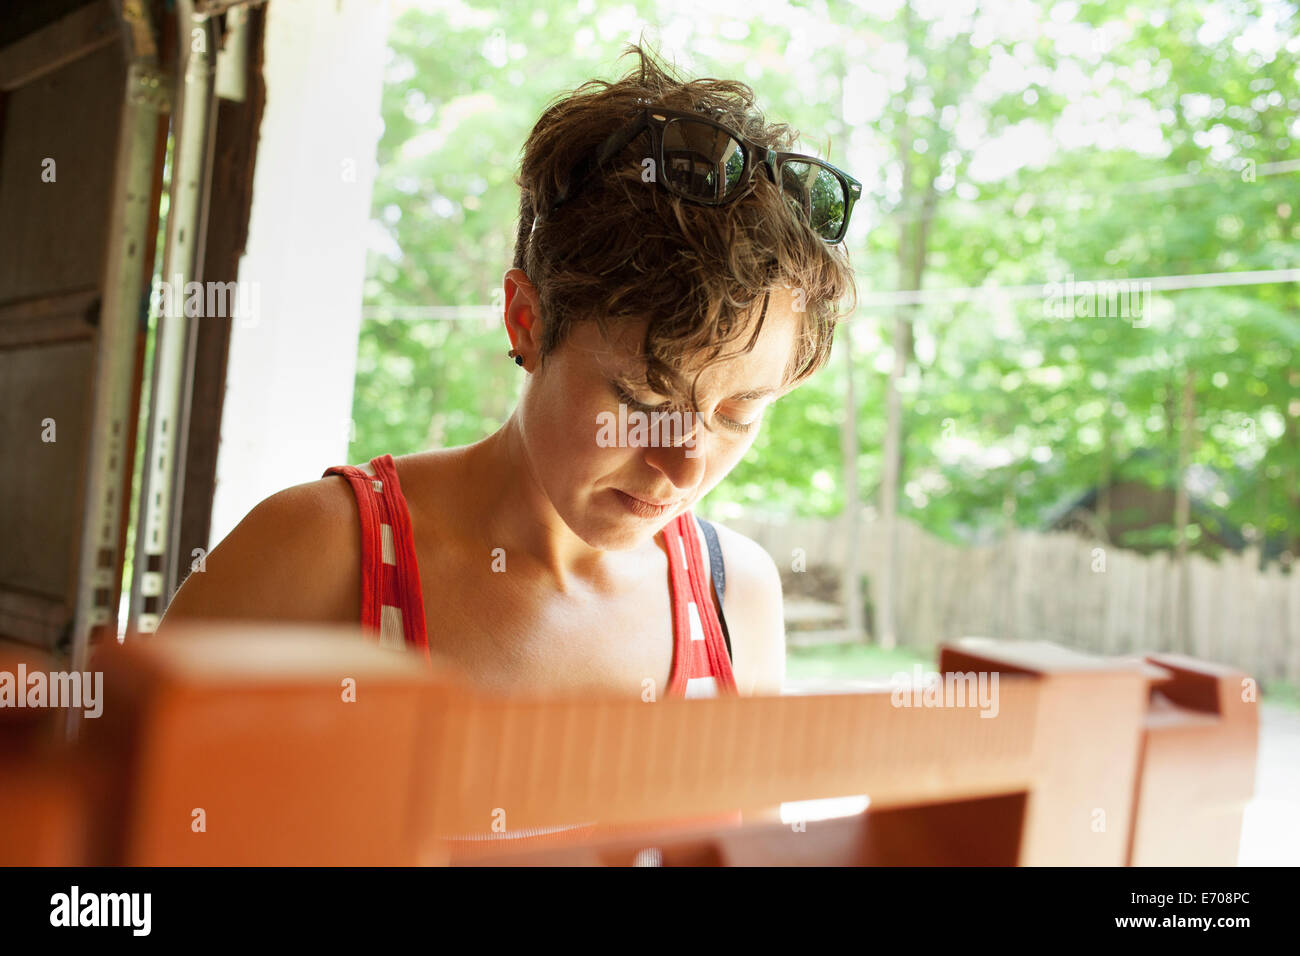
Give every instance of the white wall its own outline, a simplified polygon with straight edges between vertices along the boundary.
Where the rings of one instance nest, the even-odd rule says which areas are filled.
[[[210,547],[220,541],[258,501],[283,488],[318,478],[325,468],[346,461],[365,264],[364,236],[369,215],[377,142],[381,131],[380,100],[389,18],[388,0],[272,0],[267,6],[264,70],[267,90],[256,163],[248,247],[239,269],[240,291],[257,304],[256,315],[234,319],[217,467]]]

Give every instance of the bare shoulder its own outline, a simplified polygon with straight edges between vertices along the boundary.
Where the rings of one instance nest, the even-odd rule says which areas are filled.
[[[424,539],[438,541],[440,549],[446,551],[460,514],[458,503],[467,494],[473,494],[473,484],[465,479],[464,446],[450,449],[430,449],[394,457],[393,463],[411,522],[418,553]]]
[[[717,522],[712,522],[717,530],[725,567],[726,591],[723,606],[732,640],[736,677],[742,694],[780,694],[785,672],[785,638],[782,587],[780,575],[772,556],[760,545],[752,539]]]
[[[360,620],[360,524],[353,492],[346,478],[331,476],[282,489],[259,502],[187,577],[169,605],[159,631],[166,623],[185,618],[225,618],[322,622],[351,622]]]

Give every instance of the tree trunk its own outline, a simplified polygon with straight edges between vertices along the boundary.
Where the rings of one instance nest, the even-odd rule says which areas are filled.
[[[879,615],[878,640],[881,648],[892,649],[897,643],[895,588],[900,572],[897,526],[898,500],[903,474],[903,433],[901,387],[908,360],[915,359],[910,305],[899,304],[894,317],[893,340],[894,359],[886,389],[887,427],[883,451],[882,481],[880,491],[880,513],[883,549],[878,600]],[[922,168],[920,182],[914,182],[912,126],[904,109],[896,142],[902,167],[900,215],[897,256],[899,290],[920,290],[926,266],[929,227],[937,208],[939,195],[935,183],[941,171],[939,164],[943,150],[932,150]],[[907,62],[918,62],[925,52],[924,38],[915,35],[913,10],[910,3],[904,3],[902,12]],[[920,215],[909,220],[909,214],[918,208]]]
[[[883,452],[883,471],[880,492],[880,523],[883,540],[883,551],[877,600],[878,613],[877,641],[883,649],[893,649],[897,642],[894,601],[895,574],[898,562],[896,525],[901,439],[901,404],[899,384],[905,370],[905,354],[902,341],[906,331],[906,322],[901,307],[894,323],[894,361],[887,384],[886,395],[887,426]]]
[[[852,332],[852,326],[847,322],[844,327],[843,346],[846,376],[845,397],[846,410],[841,429],[841,443],[844,473],[846,531],[848,535],[841,590],[845,611],[846,626],[858,641],[865,635],[863,594],[861,589],[860,554],[861,501],[858,472],[858,424]]]
[[[1173,649],[1180,653],[1191,653],[1188,631],[1190,624],[1190,579],[1188,563],[1188,529],[1190,510],[1187,476],[1193,439],[1194,419],[1194,372],[1190,368],[1185,370],[1181,401],[1176,492],[1174,509],[1175,555],[1178,584],[1175,597]]]

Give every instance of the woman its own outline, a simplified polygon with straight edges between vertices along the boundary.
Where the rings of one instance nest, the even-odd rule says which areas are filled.
[[[484,686],[506,692],[611,692],[642,697],[779,694],[784,670],[781,584],[773,559],[751,540],[717,525],[720,569],[691,510],[734,467],[755,440],[765,408],[825,364],[840,302],[853,285],[840,244],[859,184],[823,161],[776,152],[794,142],[789,127],[765,123],[743,83],[679,79],[638,46],[639,67],[616,82],[591,81],[547,108],[523,148],[519,224],[513,266],[504,276],[504,323],[524,385],[517,409],[497,432],[473,445],[377,459],[359,468],[341,467],[263,500],[208,556],[204,573],[189,576],[165,618],[264,618],[364,623],[385,642],[447,658]],[[665,410],[680,414],[647,430],[611,426]],[[724,602],[710,584],[726,573]]]

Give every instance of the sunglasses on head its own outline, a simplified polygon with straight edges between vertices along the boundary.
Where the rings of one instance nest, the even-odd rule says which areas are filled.
[[[816,157],[769,149],[724,124],[697,113],[647,106],[604,141],[594,157],[585,161],[550,207],[551,213],[576,196],[598,169],[648,128],[651,139],[651,157],[657,165],[655,179],[670,193],[697,204],[720,206],[739,197],[759,167],[765,167],[792,211],[828,244],[840,243],[845,235],[853,205],[861,193],[861,183],[843,171]]]

